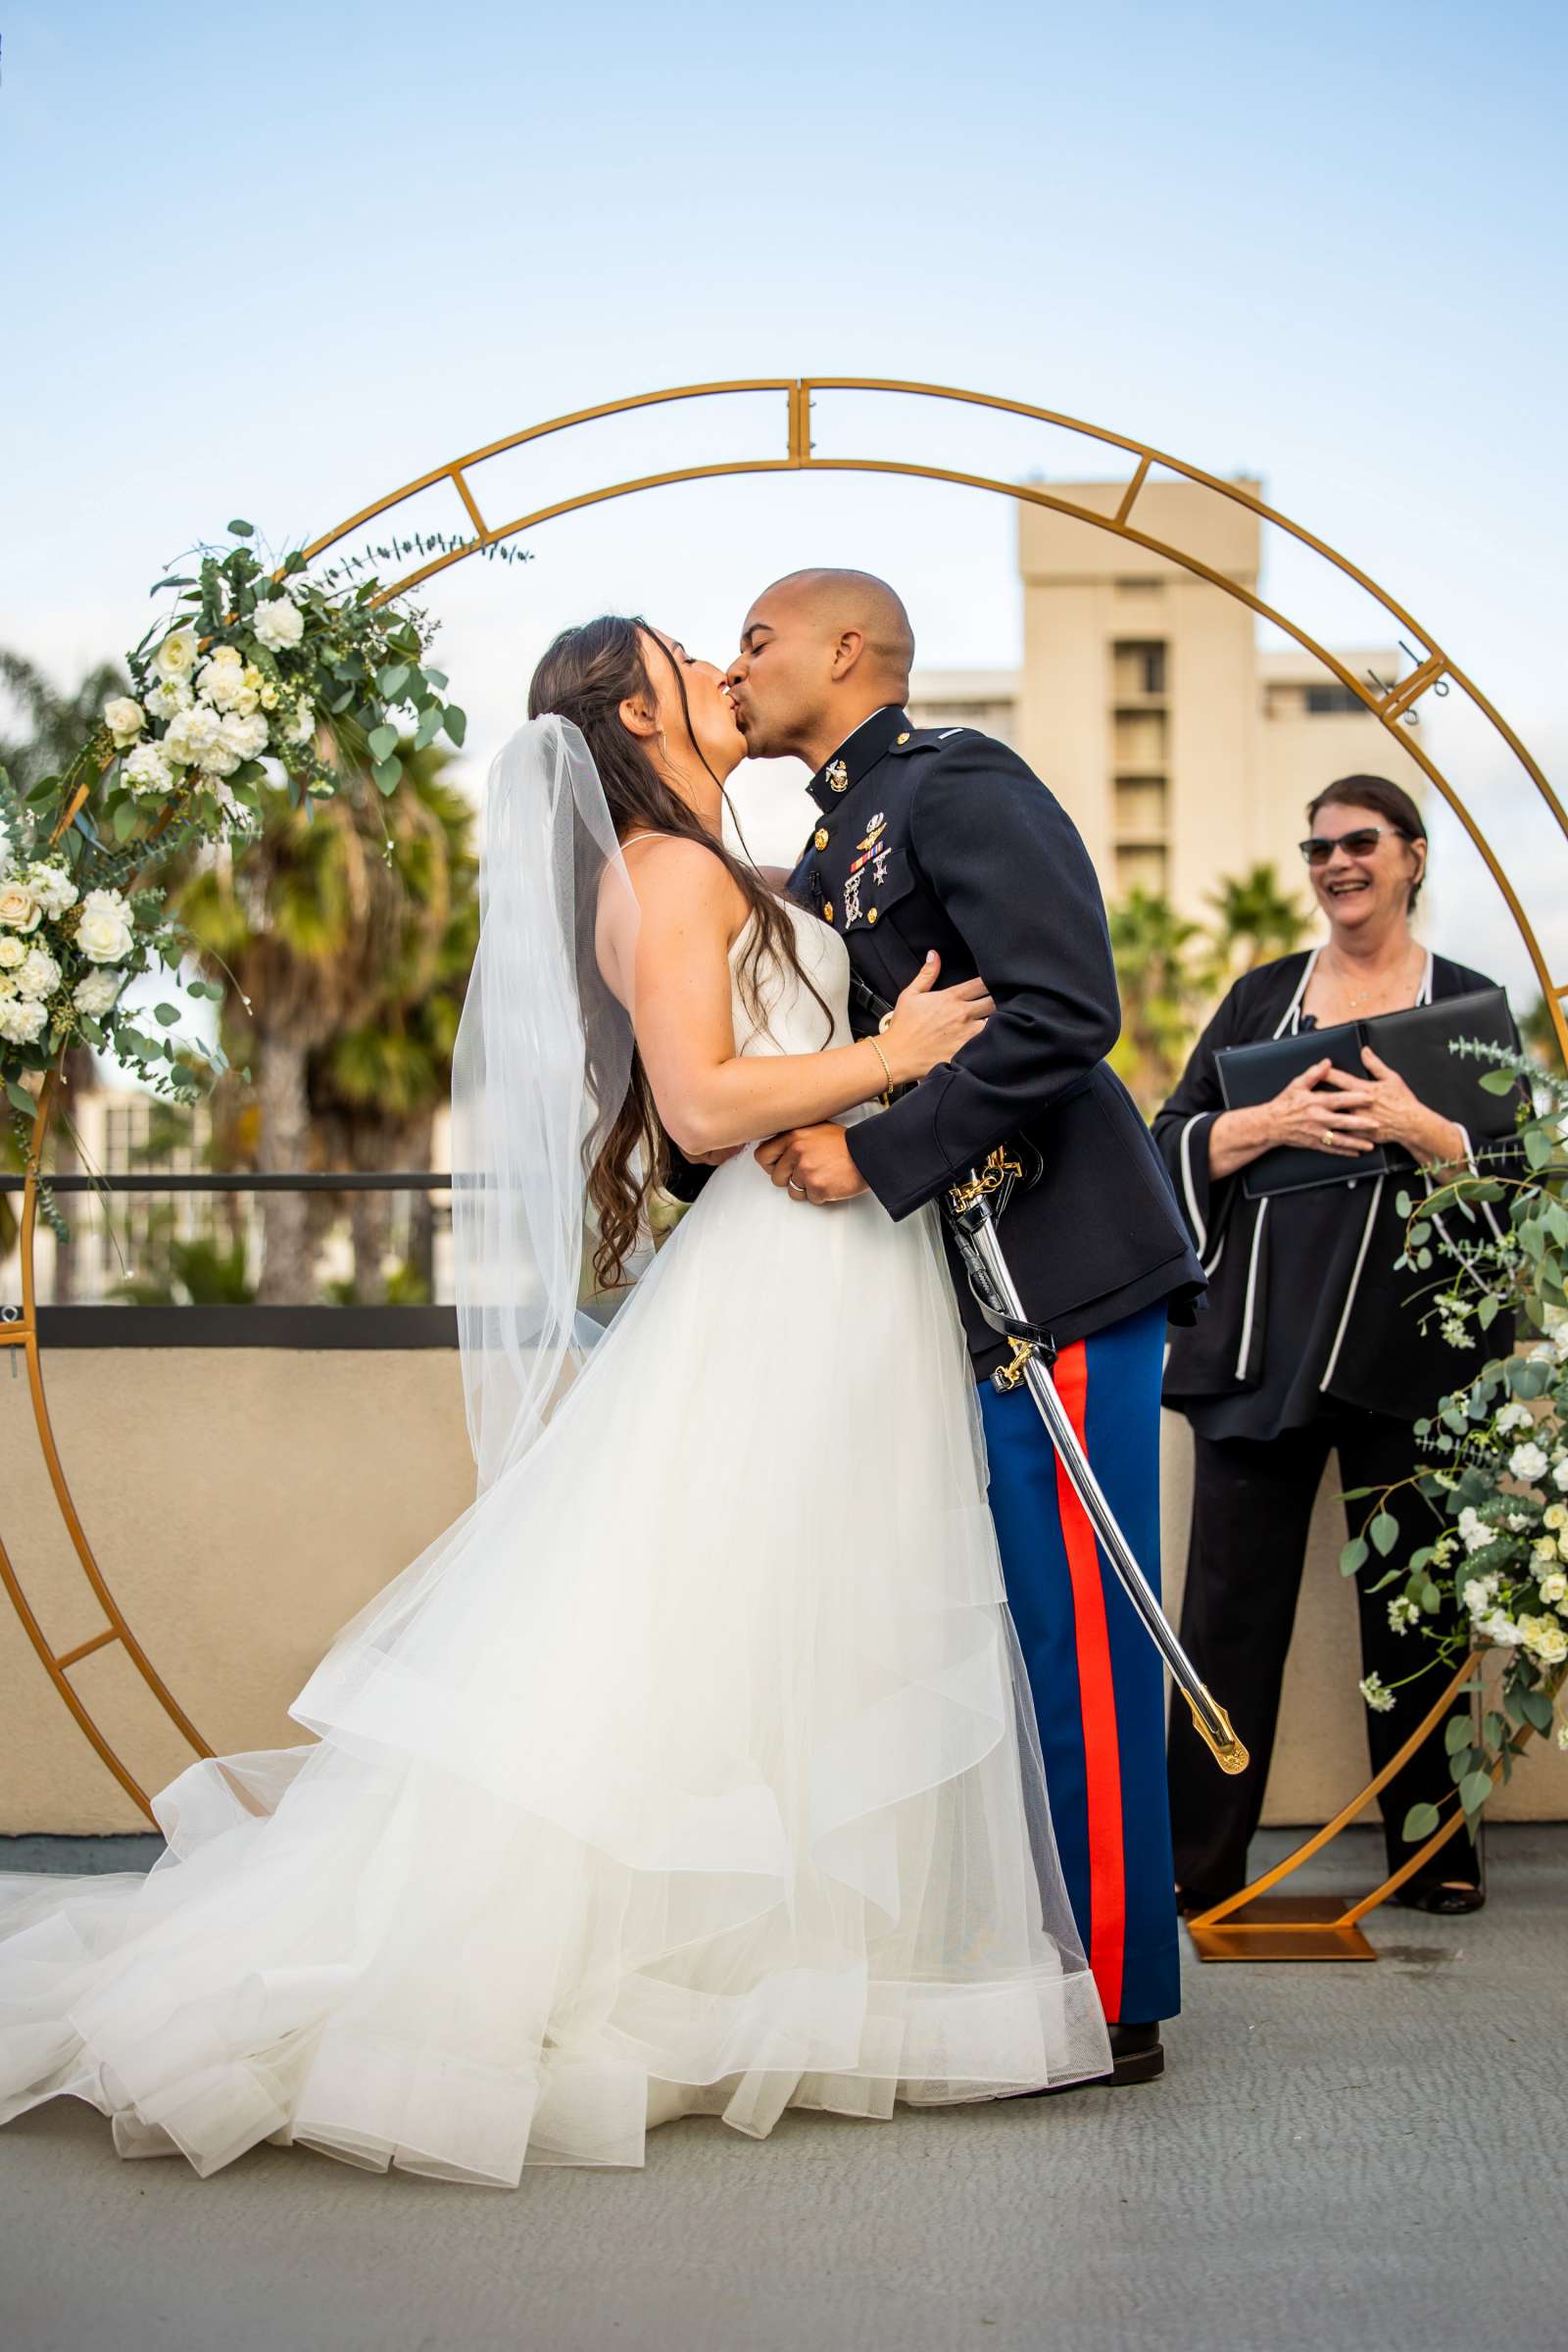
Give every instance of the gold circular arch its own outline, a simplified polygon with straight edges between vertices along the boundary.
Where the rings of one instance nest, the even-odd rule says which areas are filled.
[[[794,471],[888,474],[944,482],[1053,510],[1157,555],[1231,596],[1293,638],[1326,667],[1400,744],[1455,813],[1504,899],[1529,955],[1566,1062],[1568,1058],[1567,982],[1555,983],[1520,894],[1461,794],[1408,729],[1424,697],[1457,691],[1520,763],[1561,835],[1568,840],[1568,811],[1514,729],[1411,613],[1354,564],[1246,488],[1129,436],[1037,405],[959,388],[893,378],[826,375],[718,380],[634,395],[556,416],[449,460],[359,510],[305,549],[311,561],[419,495],[445,487],[454,497],[462,536],[380,590],[376,602],[387,602],[455,564],[573,512],[629,496],[703,479]],[[1414,665],[1401,680],[1382,687],[1355,674],[1305,627],[1199,555],[1142,529],[1135,518],[1141,493],[1155,470],[1195,483],[1291,536],[1374,600],[1401,635]],[[1044,485],[897,458],[817,455],[812,437],[813,410],[837,394],[891,395],[1001,413],[1059,429],[1129,462],[1115,508],[1088,507]],[[769,454],[699,464],[604,483],[497,522],[486,518],[484,467],[523,446],[631,412],[737,395],[777,395],[784,436]],[[0,1541],[0,1580],[61,1699],[115,1779],[151,1820],[150,1799],[69,1679],[73,1664],[118,1641],[146,1686],[198,1757],[215,1753],[177,1703],[131,1629],[102,1573],[71,1494],[48,1411],[39,1345],[33,1257],[41,1153],[57,1097],[58,1064],[41,1089],[28,1153],[20,1237],[22,1313],[0,1326],[0,1347],[24,1349],[32,1408],[51,1484],[80,1567],[106,1621],[99,1633],[66,1652],[54,1649]],[[1397,1874],[1402,1880],[1460,1824],[1458,1814]],[[1361,1807],[1365,1791],[1313,1841],[1319,1844]],[[1390,1889],[1386,1886],[1354,1909],[1357,1919]],[[1230,1914],[1245,1895],[1220,1908]]]

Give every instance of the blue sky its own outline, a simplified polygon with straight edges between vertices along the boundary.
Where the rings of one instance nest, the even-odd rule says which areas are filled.
[[[552,10],[466,1],[174,12],[26,0],[4,23],[0,192],[5,221],[1,634],[58,670],[135,641],[159,564],[242,512],[278,541],[311,533],[439,460],[558,411],[660,384],[776,372],[884,373],[1003,391],[1134,433],[1220,472],[1259,469],[1274,502],[1381,578],[1443,640],[1549,763],[1561,750],[1561,252],[1565,12],[1540,5],[1325,7],[1290,19],[1258,7],[905,6]],[[536,650],[560,622],[606,606],[642,606],[703,650],[723,654],[753,589],[797,561],[851,560],[890,573],[906,591],[928,664],[1006,662],[1018,649],[1010,506],[909,482],[785,478],[659,494],[539,531],[528,566],[460,569],[438,596],[455,681],[483,746],[511,722]],[[1013,433],[864,412],[837,429],[1005,472],[1051,460]],[[1443,840],[1433,915],[1468,961],[1507,951],[1467,851]],[[1454,729],[1447,754],[1517,850],[1539,848],[1527,808],[1486,744]],[[1354,637],[1362,615],[1327,582],[1278,566],[1272,589],[1321,632]],[[1540,849],[1538,892],[1568,906],[1568,858]]]

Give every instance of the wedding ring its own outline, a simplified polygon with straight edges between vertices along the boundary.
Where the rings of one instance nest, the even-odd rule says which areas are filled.
[[[792,1197],[805,1200],[808,1197],[807,1190],[792,1179],[787,1181],[787,1188]]]
[[[1322,1139],[1325,1148],[1332,1148],[1335,1138],[1332,1130],[1324,1129]]]

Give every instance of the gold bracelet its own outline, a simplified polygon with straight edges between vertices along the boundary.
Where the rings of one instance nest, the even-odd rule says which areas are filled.
[[[881,1046],[876,1038],[868,1036],[865,1041],[871,1044],[884,1072],[886,1083],[885,1094],[890,1098],[894,1083],[890,1066]]]

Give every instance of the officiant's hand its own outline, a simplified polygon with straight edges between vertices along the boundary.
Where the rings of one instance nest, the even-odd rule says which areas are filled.
[[[846,1200],[868,1191],[850,1154],[844,1128],[833,1122],[793,1130],[757,1146],[756,1157],[777,1187],[788,1190],[794,1199],[824,1204]]]
[[[1401,1076],[1369,1047],[1362,1047],[1362,1058],[1370,1075],[1364,1078],[1331,1067],[1324,1083],[1334,1089],[1344,1108],[1339,1123],[1348,1133],[1364,1138],[1367,1144],[1392,1143],[1401,1145],[1426,1164],[1446,1164],[1465,1159],[1466,1140],[1461,1128],[1421,1102]]]

